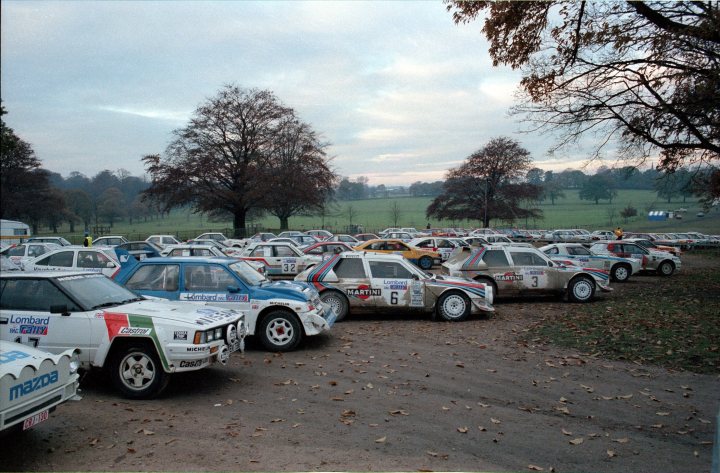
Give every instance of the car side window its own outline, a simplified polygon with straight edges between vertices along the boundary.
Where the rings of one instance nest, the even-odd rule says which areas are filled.
[[[495,267],[510,266],[506,255],[503,250],[487,250],[483,256],[483,261],[490,267]]]
[[[385,242],[383,241],[378,241],[380,242],[375,242],[371,244],[370,244],[368,248],[371,250],[384,250],[385,248]]]
[[[543,252],[549,255],[555,255],[559,254],[559,250],[557,247],[553,247],[551,248],[546,250]]]
[[[591,255],[590,251],[587,249],[583,247],[572,247],[568,248],[568,253],[572,255],[577,255],[586,256]]]
[[[72,267],[73,265],[74,252],[70,251],[62,251],[64,252],[55,253],[35,263],[38,265],[52,266],[65,267]]]
[[[412,274],[409,270],[399,263],[394,262],[376,261],[370,261],[370,270],[372,278],[388,278],[411,279]]]
[[[133,290],[162,291],[174,291],[178,290],[179,265],[164,265],[158,264],[156,265],[146,265],[139,268],[130,278],[126,284],[127,288]]]
[[[450,241],[443,239],[439,240],[438,239],[437,247],[440,248],[454,248],[454,246]]]
[[[275,256],[282,257],[290,257],[297,256],[289,247],[285,246],[275,246],[274,248],[275,252]]]
[[[28,250],[28,256],[31,257],[36,257],[41,255],[47,252],[43,246],[39,245],[29,245]]]
[[[80,251],[78,254],[78,260],[77,264],[78,268],[104,268],[108,267],[108,263],[110,263],[110,259],[105,255],[101,253],[97,252],[87,251]]]
[[[417,244],[416,246],[420,248],[429,248],[433,247],[433,241],[431,240],[426,240]]]
[[[333,269],[337,277],[342,279],[344,278],[359,279],[367,277],[365,271],[362,260],[358,258],[343,258],[337,263]]]
[[[511,256],[515,265],[524,266],[548,266],[544,259],[537,255],[533,253],[529,252],[511,251]]]
[[[25,246],[16,246],[18,247],[11,248],[7,251],[6,255],[9,256],[24,256],[25,254]]]

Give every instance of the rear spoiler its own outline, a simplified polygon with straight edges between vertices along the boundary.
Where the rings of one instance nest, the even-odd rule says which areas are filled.
[[[127,250],[123,249],[116,248],[115,251],[121,266],[120,270],[114,274],[112,278],[117,280],[120,275],[120,280],[124,279],[124,275],[132,271],[139,263]]]

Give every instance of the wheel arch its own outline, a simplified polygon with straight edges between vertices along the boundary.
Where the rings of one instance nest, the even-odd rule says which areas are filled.
[[[103,368],[107,368],[110,360],[120,352],[132,345],[142,345],[154,350],[160,361],[164,371],[168,374],[172,372],[169,365],[163,353],[161,352],[154,339],[150,337],[129,337],[124,336],[120,337],[115,337],[109,344],[105,355],[103,364],[96,363],[96,366]],[[96,356],[96,362],[100,357]],[[98,351],[98,355],[100,355],[100,351]]]
[[[294,310],[289,307],[281,305],[273,304],[266,307],[259,313],[256,322],[256,330],[255,334],[257,337],[257,329],[269,315],[269,314],[273,312],[280,311],[285,312],[292,315],[297,321],[301,328],[303,336],[306,336],[305,329],[304,325],[298,314]]]

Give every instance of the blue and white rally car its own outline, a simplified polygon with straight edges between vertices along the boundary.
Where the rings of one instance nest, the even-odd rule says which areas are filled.
[[[277,351],[289,351],[296,348],[304,336],[316,335],[329,330],[337,317],[330,308],[321,302],[317,290],[308,284],[286,281],[271,281],[245,262],[230,258],[169,257],[153,258],[137,261],[120,253],[122,268],[113,279],[138,294],[174,300],[210,303],[215,306],[241,310],[245,313],[248,335],[257,335],[268,350]]]
[[[576,266],[599,269],[608,271],[612,280],[618,282],[626,282],[632,275],[642,270],[642,260],[637,258],[628,258],[620,257],[609,254],[598,254],[594,253],[580,243],[555,243],[538,248],[543,252],[552,260],[563,264],[567,266]]]

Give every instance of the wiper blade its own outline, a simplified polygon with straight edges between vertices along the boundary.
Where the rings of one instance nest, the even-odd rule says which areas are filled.
[[[91,310],[99,309],[102,308],[111,307],[121,304],[118,302],[107,302],[105,303],[99,304],[92,307]]]

